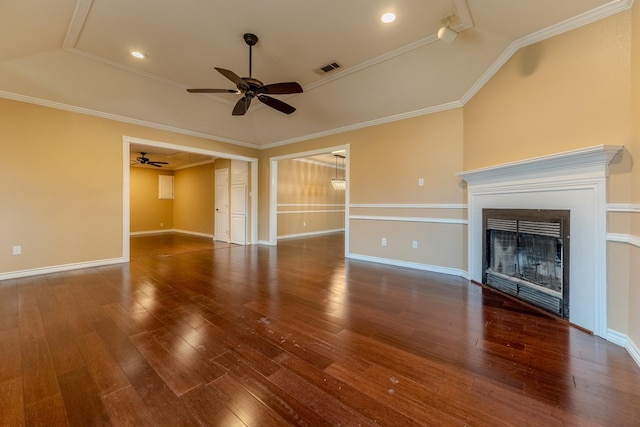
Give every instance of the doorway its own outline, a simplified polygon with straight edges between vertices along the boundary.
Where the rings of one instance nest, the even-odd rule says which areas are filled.
[[[349,206],[350,202],[349,167],[350,160],[349,151],[349,144],[339,146],[331,147],[310,151],[275,157],[270,158],[270,178],[271,184],[270,189],[269,244],[273,245],[277,245],[278,235],[278,213],[282,214],[286,212],[279,212],[279,207],[286,206],[283,203],[279,204],[278,193],[278,164],[282,161],[296,159],[305,160],[312,157],[324,155],[333,158],[334,153],[340,153],[344,165],[343,176],[346,183],[344,202],[344,252],[346,257],[349,251]],[[285,213],[294,213],[289,211]],[[330,181],[326,182],[330,185]],[[333,164],[330,165],[333,169]]]
[[[258,159],[187,146],[179,145],[127,136],[123,136],[122,156],[123,180],[122,221],[123,225],[122,230],[122,259],[126,262],[130,262],[130,233],[131,229],[130,182],[130,152],[131,144],[143,145],[147,146],[179,151],[186,153],[200,154],[225,159],[241,161],[247,163],[250,170],[250,177],[249,188],[258,188]],[[246,244],[257,244],[258,202],[256,197],[250,197],[247,204],[249,221],[248,226],[248,236]]]

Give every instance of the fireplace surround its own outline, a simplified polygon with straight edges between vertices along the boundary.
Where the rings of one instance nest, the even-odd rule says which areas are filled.
[[[468,274],[472,281],[482,283],[484,266],[483,251],[483,209],[522,209],[561,210],[568,211],[570,215],[569,235],[571,236],[569,276],[571,280],[567,320],[602,337],[607,335],[606,243],[606,210],[608,165],[623,146],[600,145],[572,151],[479,169],[461,172],[456,174],[467,182],[468,204]]]

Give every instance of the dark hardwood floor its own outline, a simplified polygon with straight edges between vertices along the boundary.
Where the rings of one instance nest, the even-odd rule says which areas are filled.
[[[212,426],[340,425],[605,426],[640,426],[640,369],[624,349],[460,278],[344,259],[342,234],[281,241],[277,247],[224,245],[191,236],[133,237],[131,263],[0,281],[0,425],[57,425]]]

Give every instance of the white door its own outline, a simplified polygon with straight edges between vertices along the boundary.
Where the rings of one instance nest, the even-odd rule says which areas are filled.
[[[230,202],[231,208],[231,233],[230,237],[231,243],[246,245],[246,232],[247,186],[244,184],[235,184],[231,183],[231,198]]]
[[[229,172],[227,168],[221,169],[215,171],[215,238],[219,241],[229,242]]]

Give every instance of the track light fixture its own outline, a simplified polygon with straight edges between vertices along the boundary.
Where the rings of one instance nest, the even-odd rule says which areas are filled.
[[[451,44],[455,41],[458,35],[458,32],[452,29],[451,26],[457,19],[457,16],[454,14],[450,14],[442,19],[443,26],[439,30],[437,34],[438,38],[446,43]]]

